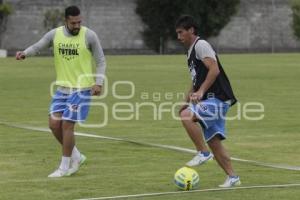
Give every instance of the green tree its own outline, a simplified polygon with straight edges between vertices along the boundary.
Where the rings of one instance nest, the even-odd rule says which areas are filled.
[[[211,36],[217,36],[225,25],[229,22],[232,15],[236,13],[240,0],[184,0],[137,0],[137,4],[136,13],[140,16],[146,27],[143,32],[143,37],[146,45],[150,48],[158,52],[163,53],[164,51],[166,42],[170,39],[174,39],[176,37],[174,27],[174,25],[178,17],[183,14],[189,14],[195,17],[200,27],[199,33],[202,38],[207,38]]]
[[[143,38],[146,44],[149,48],[154,50],[158,52],[159,51],[164,51],[165,45],[169,37],[174,31],[174,24],[176,19],[180,14],[182,9],[181,6],[184,1],[180,0],[137,0],[137,4],[136,13],[139,14],[142,20],[146,26],[143,32]]]
[[[60,25],[62,25],[64,20],[64,12],[62,10],[58,9],[50,9],[46,11],[44,15],[44,26],[46,29],[48,31],[57,27]]]
[[[292,10],[293,12],[292,17],[293,15],[293,22],[292,26],[294,31],[294,35],[299,39],[300,39],[300,0],[292,0],[291,3]]]
[[[7,20],[8,16],[12,13],[12,9],[11,5],[7,3],[3,3],[2,0],[0,2],[0,49],[2,46],[2,38],[3,34],[6,30]]]
[[[199,35],[204,39],[208,38],[212,36],[217,36],[220,32],[230,20],[232,16],[236,13],[238,9],[237,10],[240,0],[221,0],[223,1],[217,0],[186,0],[184,13],[190,14],[190,15],[194,16],[200,28],[199,31]]]

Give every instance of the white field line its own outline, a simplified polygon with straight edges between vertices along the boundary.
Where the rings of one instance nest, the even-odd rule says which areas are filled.
[[[205,192],[224,191],[233,191],[237,190],[254,189],[258,189],[278,188],[282,188],[299,187],[300,185],[300,184],[283,184],[279,185],[264,185],[248,186],[242,187],[222,188],[203,189],[199,190],[183,191],[170,192],[150,193],[138,194],[126,195],[114,196],[104,197],[88,198],[76,199],[79,200],[106,200],[113,199],[132,198],[147,197],[154,196],[173,195],[177,194],[194,193]]]
[[[104,136],[79,132],[75,132],[75,135],[80,136],[92,138],[106,139],[110,140],[119,141],[137,144],[147,146],[160,148],[165,149],[174,150],[182,152],[191,153],[195,155],[196,151],[191,149],[174,146],[168,145],[164,145],[151,143],[141,142],[133,140],[120,138]],[[267,163],[256,161],[231,157],[231,160],[239,162],[247,163],[259,166],[281,169],[297,171],[300,171],[300,166],[292,166],[284,164],[277,164]],[[46,128],[29,126],[25,125],[13,124],[5,122],[0,122],[0,124],[12,127],[30,130],[36,131],[47,132],[51,132],[50,129]]]

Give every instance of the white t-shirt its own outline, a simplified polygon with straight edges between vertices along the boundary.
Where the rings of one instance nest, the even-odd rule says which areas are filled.
[[[212,58],[215,60],[216,60],[216,54],[215,52],[209,43],[205,40],[199,40],[199,37],[197,37],[195,41],[190,47],[188,51],[188,58],[189,58],[194,45],[197,40],[198,41],[196,45],[195,44],[196,57],[197,59],[202,60],[207,57]]]

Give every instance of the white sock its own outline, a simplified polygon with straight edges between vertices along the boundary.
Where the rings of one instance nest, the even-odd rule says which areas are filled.
[[[69,169],[70,165],[71,157],[68,157],[62,156],[62,158],[59,168],[64,171],[67,171]]]
[[[76,161],[80,161],[80,155],[81,155],[79,151],[76,147],[75,145],[72,151],[72,155],[71,156],[72,160]]]

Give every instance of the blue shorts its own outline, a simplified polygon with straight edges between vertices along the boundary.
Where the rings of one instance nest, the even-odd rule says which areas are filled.
[[[90,96],[91,98],[90,90],[87,90],[74,92],[70,94],[63,93],[60,91],[58,89],[52,99],[52,101],[50,107],[50,114],[55,113],[62,113],[62,119],[65,120],[71,121],[78,122],[84,121],[87,117],[89,111],[90,103]]]
[[[189,106],[189,110],[191,110],[196,116],[198,120],[199,118],[199,122],[203,129],[205,140],[207,141],[211,140],[214,136],[219,135],[221,139],[225,139],[226,138],[225,125],[225,117],[227,112],[229,108],[229,104],[226,103],[216,98],[209,98],[205,100],[204,100],[197,104],[192,104]]]

